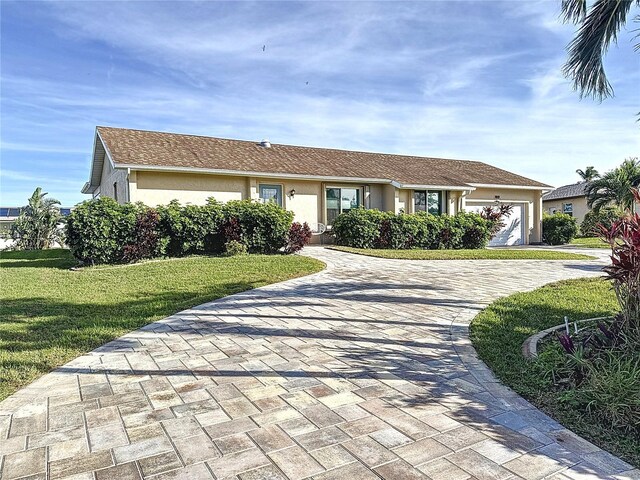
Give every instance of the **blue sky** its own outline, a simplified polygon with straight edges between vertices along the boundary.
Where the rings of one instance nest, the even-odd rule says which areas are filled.
[[[575,27],[558,22],[560,0],[519,1],[347,3],[233,2],[1,2],[1,153],[0,204],[21,206],[37,185],[69,206],[86,198],[79,191],[88,178],[95,125],[148,129],[304,145],[480,160],[556,186],[577,180],[575,169],[593,165],[604,172],[640,150],[640,130],[635,116],[640,108],[640,56],[633,52],[632,32],[624,31],[607,58],[606,67],[617,96],[600,104],[590,99],[580,100],[560,72]]]

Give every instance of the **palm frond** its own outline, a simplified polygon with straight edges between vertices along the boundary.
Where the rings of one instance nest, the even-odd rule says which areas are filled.
[[[564,23],[579,23],[583,20],[586,15],[587,7],[587,0],[563,0],[561,4],[561,17]]]
[[[568,46],[569,58],[563,69],[563,73],[573,81],[574,89],[579,91],[581,97],[589,96],[601,100],[607,97],[613,96],[613,89],[606,76],[603,64],[603,57],[612,42],[616,42],[618,32],[625,23],[630,9],[633,3],[640,4],[640,0],[596,0],[586,16],[576,36]],[[571,18],[575,18],[575,8],[571,10]]]

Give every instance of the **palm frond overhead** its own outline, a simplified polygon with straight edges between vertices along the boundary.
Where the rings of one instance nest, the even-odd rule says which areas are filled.
[[[568,46],[569,58],[563,69],[563,73],[573,81],[574,89],[579,91],[581,97],[589,96],[601,100],[607,97],[613,96],[613,89],[606,76],[603,64],[603,58],[611,43],[616,41],[618,32],[626,22],[629,11],[633,4],[640,5],[640,0],[597,0],[584,18],[576,36]],[[579,21],[581,13],[587,7],[580,5],[580,0],[564,0],[563,5],[564,18],[573,21]]]
[[[586,15],[587,7],[587,0],[563,0],[561,6],[561,17],[565,23],[578,23],[582,21]]]

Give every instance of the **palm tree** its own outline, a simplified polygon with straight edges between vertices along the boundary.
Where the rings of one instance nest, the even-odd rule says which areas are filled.
[[[630,11],[633,5],[640,6],[640,0],[595,0],[588,10],[587,5],[587,0],[562,0],[562,17],[564,21],[581,25],[575,37],[568,46],[569,57],[563,69],[564,74],[573,81],[574,89],[579,91],[581,97],[590,96],[600,100],[613,96],[613,89],[606,76],[603,64],[603,58],[612,42],[616,42],[618,33],[627,22]],[[640,15],[636,15],[635,20],[640,22]],[[636,50],[640,49],[640,44],[636,44]]]
[[[42,193],[42,189],[38,186],[28,201],[28,205],[22,208],[20,215],[11,227],[11,236],[16,241],[15,247],[20,249],[29,250],[48,248],[55,242],[61,240],[61,232],[58,225],[63,221],[59,207],[60,203],[57,199],[45,198],[48,193]]]
[[[640,186],[640,163],[637,158],[627,158],[619,167],[588,183],[585,189],[585,193],[588,206],[598,213],[604,206],[615,205],[626,211],[633,212],[635,209],[635,201],[632,189]]]
[[[581,169],[577,169],[576,172],[582,179],[585,182],[589,182],[599,177],[600,176],[598,171],[592,166],[588,166],[584,171]]]

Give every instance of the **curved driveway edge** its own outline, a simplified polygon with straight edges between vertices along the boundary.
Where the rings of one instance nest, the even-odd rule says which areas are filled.
[[[229,296],[171,316],[130,333],[50,373],[0,403],[0,478],[149,479],[369,479],[501,479],[640,478],[639,471],[568,431],[496,380],[476,355],[468,336],[468,325],[477,312],[497,298],[561,279],[600,275],[601,261],[400,261],[375,258],[310,247],[304,253],[327,262],[328,268],[320,273]]]

